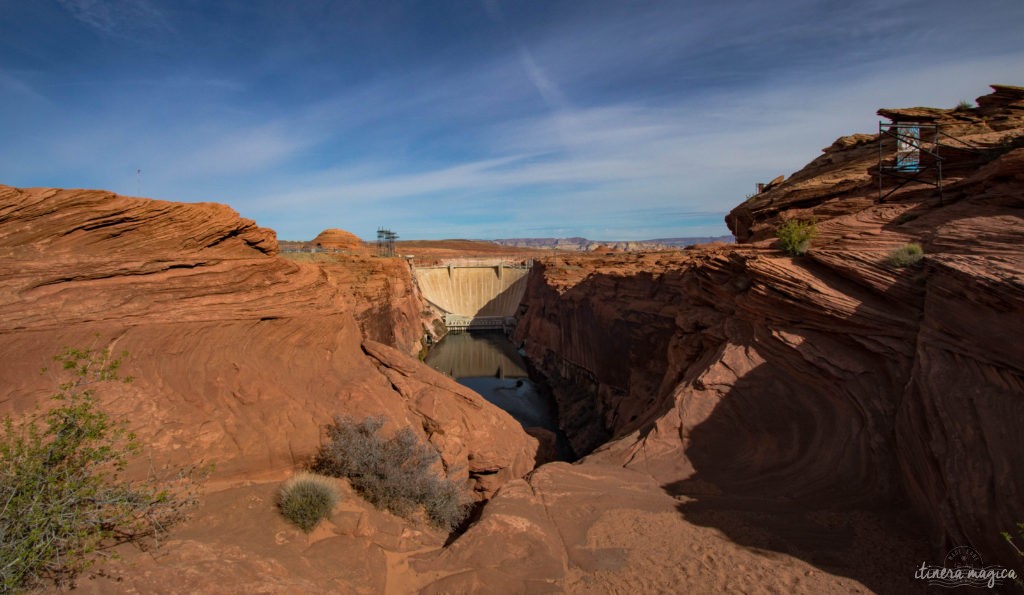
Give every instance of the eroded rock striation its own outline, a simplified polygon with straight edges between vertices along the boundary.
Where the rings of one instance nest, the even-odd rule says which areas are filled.
[[[668,493],[702,502],[681,507],[730,533],[725,517],[701,516],[702,506],[728,514],[764,513],[766,527],[799,510],[847,511],[912,510],[921,520],[915,531],[938,561],[955,545],[972,545],[990,562],[1019,568],[1019,558],[999,534],[1024,519],[1024,483],[1020,478],[1024,436],[1018,431],[1024,408],[1024,225],[1024,88],[997,86],[972,109],[881,110],[879,114],[904,121],[927,118],[971,150],[939,147],[947,157],[942,195],[927,184],[909,184],[879,202],[877,136],[842,137],[804,169],[736,208],[726,219],[743,244],[668,255],[565,257],[539,266],[524,299],[525,313],[516,334],[531,358],[557,384],[562,422],[577,450],[598,449],[581,464],[618,464],[653,476]],[[789,258],[774,247],[774,231],[783,219],[816,219],[819,232],[805,257]],[[922,262],[902,269],[887,263],[889,251],[912,242],[923,246]],[[772,548],[793,552],[799,540],[780,535]],[[838,571],[856,577],[855,568]]]
[[[101,191],[0,188],[0,360],[0,381],[7,389],[0,398],[2,413],[26,413],[54,389],[55,381],[37,372],[63,345],[108,347],[130,352],[126,373],[136,377],[132,385],[104,392],[110,410],[127,418],[158,462],[217,464],[214,484],[283,476],[312,455],[320,441],[320,428],[338,413],[353,416],[384,415],[387,429],[410,427],[438,447],[448,472],[463,475],[483,498],[504,482],[532,469],[536,444],[510,416],[414,359],[363,335],[353,316],[352,293],[318,266],[279,259],[274,234],[222,205],[176,203],[130,198]]]
[[[361,239],[348,231],[332,228],[323,231],[312,240],[311,244],[318,249],[348,251],[360,251],[364,249],[364,245]]]

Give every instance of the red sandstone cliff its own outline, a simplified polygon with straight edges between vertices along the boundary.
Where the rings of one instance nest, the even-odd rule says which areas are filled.
[[[912,509],[923,521],[900,535],[918,535],[937,564],[952,546],[972,545],[986,561],[1020,568],[1019,558],[999,535],[1024,519],[1023,436],[1018,429],[1024,417],[1024,247],[1024,89],[1000,86],[970,110],[881,110],[883,116],[927,118],[980,151],[939,150],[948,156],[942,201],[930,185],[909,185],[878,203],[878,140],[873,134],[844,137],[790,179],[736,208],[726,219],[745,246],[696,250],[676,256],[566,257],[538,268],[524,301],[526,312],[516,333],[529,355],[561,386],[562,421],[577,448],[587,451],[614,437],[581,465],[620,464],[654,477],[668,493],[693,502],[680,506],[685,516],[720,528],[740,542],[800,555],[806,560],[833,554],[838,573],[858,578],[871,588],[887,588],[858,573],[854,552],[834,540],[810,546],[792,533],[828,532],[808,511],[847,511],[831,532],[853,531],[863,519],[888,525],[892,519],[867,511]],[[789,258],[774,248],[774,231],[781,218],[815,218],[820,232],[805,257]],[[912,241],[922,244],[926,258],[917,266],[901,269],[886,264],[888,251]],[[758,527],[769,531],[767,541],[749,537]]]
[[[314,263],[324,271],[329,282],[336,287],[366,338],[389,345],[411,355],[416,355],[423,349],[422,338],[432,328],[435,315],[428,310],[413,278],[411,267],[403,258],[374,258],[365,249],[362,253],[339,253],[323,254],[293,253],[285,255],[289,260]]]
[[[202,461],[217,463],[215,482],[281,476],[313,453],[320,439],[320,428],[336,414],[386,416],[390,427],[411,426],[438,447],[449,470],[471,477],[482,495],[531,469],[534,443],[509,416],[440,374],[388,347],[362,337],[346,292],[319,267],[279,259],[273,232],[256,226],[222,205],[175,203],[129,198],[98,191],[0,188],[0,381],[7,389],[0,397],[0,412],[25,412],[53,388],[53,382],[37,372],[63,345],[86,346],[95,342],[131,353],[126,372],[137,381],[110,397],[109,407],[127,417],[158,460],[182,463]]]

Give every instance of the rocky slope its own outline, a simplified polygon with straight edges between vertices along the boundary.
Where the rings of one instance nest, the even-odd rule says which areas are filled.
[[[532,469],[536,444],[510,416],[443,376],[396,349],[364,336],[356,322],[350,291],[319,267],[278,258],[273,234],[221,205],[172,203],[123,197],[100,191],[0,188],[0,354],[1,414],[29,412],[54,391],[58,379],[38,372],[64,345],[106,347],[130,352],[124,371],[136,379],[130,386],[107,387],[99,393],[107,410],[126,418],[145,446],[148,459],[138,466],[216,464],[207,488],[216,490],[285,477],[312,455],[320,441],[321,429],[335,414],[386,416],[386,431],[408,426],[440,451],[446,472],[462,479],[483,499],[503,483]]]
[[[971,152],[939,147],[948,157],[942,199],[931,185],[911,184],[878,202],[878,138],[869,134],[840,139],[800,172],[732,211],[727,221],[744,246],[692,250],[688,253],[562,258],[539,267],[524,300],[525,313],[516,334],[530,356],[558,385],[563,424],[578,451],[601,447],[581,465],[617,464],[652,476],[666,492],[686,501],[680,508],[690,521],[716,526],[741,543],[765,547],[747,534],[753,525],[773,534],[766,547],[813,561],[812,550],[824,555],[823,567],[881,589],[857,570],[850,544],[825,536],[809,549],[809,535],[828,532],[811,511],[833,514],[833,535],[868,525],[893,528],[882,541],[889,544],[913,537],[930,547],[930,563],[939,563],[953,546],[972,545],[989,562],[1020,568],[1020,560],[999,534],[1024,519],[1024,484],[1020,477],[1024,438],[1017,428],[1024,415],[1024,248],[1024,89],[999,85],[972,110],[880,110],[881,115],[902,119],[926,117],[974,148]],[[774,230],[782,219],[815,218],[819,233],[806,257],[790,258],[773,247]],[[888,252],[911,241],[922,244],[926,258],[916,266],[898,269],[886,263]],[[901,529],[887,511],[906,511],[920,524]],[[907,555],[907,571],[921,563]]]

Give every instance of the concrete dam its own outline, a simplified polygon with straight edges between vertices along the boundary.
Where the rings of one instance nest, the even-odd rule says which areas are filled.
[[[424,298],[434,306],[443,311],[445,323],[449,330],[466,329],[501,329],[514,322],[514,317],[525,292],[531,262],[517,263],[481,261],[425,267],[413,267],[414,277]]]

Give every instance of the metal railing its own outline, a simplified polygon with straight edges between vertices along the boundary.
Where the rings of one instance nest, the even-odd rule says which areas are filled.
[[[500,266],[505,268],[520,269],[528,269],[532,268],[534,261],[530,259],[502,258],[454,258],[450,259],[443,259],[428,265],[413,265],[417,268],[423,269],[432,268],[492,268]]]
[[[516,321],[514,316],[482,316],[472,317],[446,313],[444,316],[444,322],[449,331],[454,330],[490,330],[511,328],[515,326]]]

